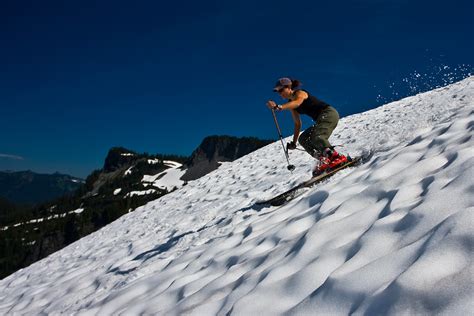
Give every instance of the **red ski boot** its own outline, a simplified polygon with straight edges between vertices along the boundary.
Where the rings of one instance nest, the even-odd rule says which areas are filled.
[[[327,155],[330,162],[329,163],[329,168],[332,169],[333,169],[339,166],[348,162],[348,160],[346,156],[340,154],[334,150],[332,148],[332,150],[328,148],[325,151]]]
[[[319,162],[318,162],[313,170],[312,175],[314,177],[315,177],[322,174],[327,170],[330,168],[330,159],[324,155],[322,153],[318,158]]]
[[[318,158],[319,162],[314,168],[312,173],[313,177],[317,176],[336,168],[348,162],[349,161],[347,157],[338,153],[334,149],[326,148],[323,152]]]

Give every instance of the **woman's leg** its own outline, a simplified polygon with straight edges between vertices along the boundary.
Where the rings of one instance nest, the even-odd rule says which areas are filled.
[[[317,123],[303,132],[299,139],[300,144],[304,147],[307,152],[314,157],[316,157],[316,154],[322,153],[325,148],[330,148],[332,147],[328,140],[333,131],[336,127],[339,120],[339,116],[337,111],[333,108],[329,107],[321,113],[317,119]]]
[[[301,145],[306,151],[309,154],[313,157],[317,157],[317,151],[311,139],[313,131],[311,131],[315,128],[315,124],[307,129],[299,136],[298,141]]]

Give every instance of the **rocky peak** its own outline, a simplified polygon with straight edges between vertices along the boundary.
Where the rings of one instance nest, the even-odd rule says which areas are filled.
[[[122,147],[112,147],[109,151],[104,164],[103,170],[106,172],[112,172],[130,164],[139,158],[138,154],[132,151]]]
[[[266,145],[273,142],[273,140],[261,140],[254,137],[245,137],[241,138],[229,136],[218,136],[214,135],[205,138],[192,154],[191,158],[186,164],[188,170],[184,176],[181,179],[185,181],[194,180],[218,168],[221,162],[232,161],[248,154]]]

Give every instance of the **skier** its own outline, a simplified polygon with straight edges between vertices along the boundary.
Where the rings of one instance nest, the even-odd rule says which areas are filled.
[[[277,92],[283,99],[287,99],[287,102],[281,105],[277,105],[272,99],[267,102],[267,106],[271,109],[278,110],[291,110],[294,123],[294,132],[293,141],[287,144],[287,149],[290,150],[296,149],[297,140],[309,154],[318,160],[313,172],[313,177],[347,162],[348,160],[346,156],[339,154],[329,142],[328,139],[338,123],[339,119],[339,114],[332,106],[318,99],[305,90],[299,88],[302,84],[297,80],[293,80],[289,78],[280,78],[276,83],[273,91]],[[302,124],[300,114],[305,114],[311,117],[317,123],[307,129],[299,136]]]

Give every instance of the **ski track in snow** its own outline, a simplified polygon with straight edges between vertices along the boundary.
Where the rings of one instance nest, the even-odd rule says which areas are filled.
[[[332,142],[347,144],[340,151],[357,155],[368,152],[375,153],[370,161],[359,167],[345,170],[281,207],[256,206],[255,202],[269,198],[288,189],[307,178],[312,168],[311,158],[304,152],[290,151],[291,162],[297,170],[289,174],[279,141],[231,163],[225,163],[215,171],[122,217],[113,223],[54,254],[0,281],[0,314],[60,314],[111,315],[126,314],[259,315],[294,314],[301,315],[394,314],[471,314],[474,309],[473,297],[474,193],[474,76],[458,83],[391,103],[367,112],[343,118],[331,138]]]

